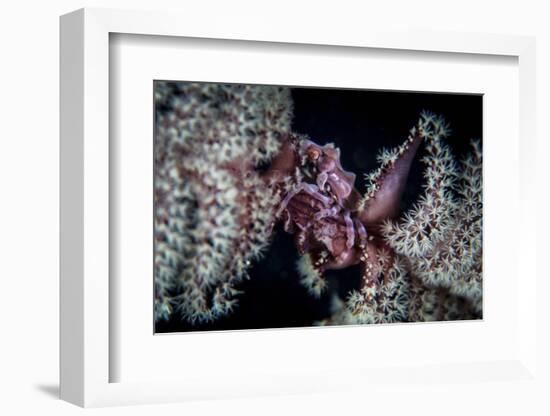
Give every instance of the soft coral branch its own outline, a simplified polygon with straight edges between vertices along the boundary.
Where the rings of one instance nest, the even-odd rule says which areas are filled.
[[[229,313],[235,308],[238,291],[234,288],[246,275],[252,261],[258,259],[268,244],[274,223],[276,206],[280,201],[280,190],[263,179],[257,167],[271,160],[280,150],[282,138],[289,134],[292,109],[289,90],[281,87],[157,82],[155,95],[157,108],[155,162],[155,319],[169,319],[174,310],[185,320],[191,323],[211,321]]]

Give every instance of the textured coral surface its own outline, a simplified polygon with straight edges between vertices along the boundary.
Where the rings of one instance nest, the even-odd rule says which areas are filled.
[[[481,318],[482,309],[482,240],[481,97],[468,96],[304,89],[268,86],[205,84],[159,81],[155,83],[155,316],[158,332],[200,329],[235,329],[326,324],[352,324]],[[452,135],[445,119],[421,109],[430,108],[443,113],[455,131]],[[395,113],[400,108],[406,116]]]
[[[255,167],[269,160],[279,151],[282,136],[289,133],[292,105],[288,89],[276,87],[156,82],[155,103],[157,110],[155,152],[155,313],[157,319],[167,319],[175,308],[178,315],[192,323],[213,320],[232,311],[238,291],[235,285],[245,277],[251,261],[257,260],[268,243],[275,218],[273,212],[280,197],[261,178]]]

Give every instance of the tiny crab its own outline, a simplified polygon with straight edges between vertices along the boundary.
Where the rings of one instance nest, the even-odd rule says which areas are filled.
[[[421,135],[413,133],[395,152],[395,158],[389,160],[377,171],[368,193],[362,197],[355,187],[356,175],[343,169],[340,159],[340,150],[331,143],[321,146],[307,138],[294,135],[289,137],[280,154],[274,161],[268,176],[273,177],[286,177],[294,171],[298,172],[294,186],[285,193],[276,215],[284,222],[284,230],[295,235],[295,243],[300,254],[309,256],[313,268],[321,277],[326,270],[342,269],[360,263],[364,285],[375,285],[383,274],[385,279],[392,260],[391,250],[380,236],[380,226],[383,221],[396,215],[399,203],[413,158],[421,141]]]

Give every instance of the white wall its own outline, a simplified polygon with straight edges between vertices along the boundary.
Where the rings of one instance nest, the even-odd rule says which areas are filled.
[[[538,43],[538,137],[550,138],[550,130],[546,122],[550,109],[550,13],[544,9],[545,1],[484,1],[480,0],[436,1],[415,0],[346,2],[341,0],[325,2],[272,1],[268,3],[257,1],[239,8],[245,1],[224,1],[218,6],[209,1],[117,0],[108,1],[21,0],[3,3],[0,12],[0,138],[1,201],[0,206],[0,311],[2,334],[0,345],[0,414],[72,414],[81,410],[56,400],[58,368],[58,173],[58,16],[84,6],[144,9],[162,9],[188,11],[191,20],[193,13],[248,13],[252,18],[281,20],[281,26],[301,24],[306,31],[308,19],[325,19],[328,30],[337,30],[338,25],[368,25],[373,22],[387,21],[390,26],[412,27],[428,24],[435,29],[536,35]],[[160,411],[193,414],[295,414],[299,412],[327,414],[366,414],[375,409],[389,414],[411,412],[454,414],[490,412],[494,414],[535,414],[549,408],[542,391],[531,391],[502,383],[482,392],[467,386],[435,386],[431,392],[416,391],[397,397],[389,393],[383,397],[351,397],[343,393],[313,397],[276,398],[130,408],[101,409],[100,414],[147,414]],[[539,175],[549,176],[542,168],[550,146],[539,139]],[[542,255],[542,235],[548,232],[548,225],[540,220],[539,247]],[[548,198],[541,196],[539,219],[546,213]],[[548,313],[541,301],[539,321],[548,322]],[[542,353],[540,366],[548,373],[548,360]],[[544,342],[543,346],[548,352],[548,335],[541,332]],[[543,294],[550,286],[546,283],[536,291]],[[542,177],[539,185],[549,189]]]

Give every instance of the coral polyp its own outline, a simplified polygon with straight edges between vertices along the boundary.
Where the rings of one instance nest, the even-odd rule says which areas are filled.
[[[345,303],[336,301],[338,312],[324,323],[379,323],[406,320],[416,322],[423,321],[464,319],[482,316],[482,156],[479,141],[472,141],[473,151],[460,165],[456,164],[449,148],[442,142],[449,133],[449,129],[442,118],[423,112],[417,125],[411,130],[411,134],[420,134],[426,143],[427,154],[422,161],[426,165],[424,191],[412,209],[397,220],[386,219],[380,228],[381,236],[393,254],[393,259],[390,263],[385,255],[378,258],[381,269],[388,265],[385,280],[352,292]],[[383,150],[381,158],[388,153]],[[368,178],[376,178],[376,174]]]
[[[247,296],[244,287],[252,269],[275,259],[265,255],[278,232],[292,235],[297,255],[295,277],[314,299],[332,299],[331,313],[314,320],[319,324],[354,324],[480,318],[482,311],[482,217],[481,146],[477,141],[462,163],[457,163],[445,140],[451,131],[442,117],[423,111],[397,147],[379,149],[378,166],[368,173],[353,171],[346,167],[343,151],[335,143],[293,131],[294,107],[290,88],[284,87],[159,81],[155,83],[156,126],[155,143],[155,319],[158,323],[178,319],[196,325],[214,322],[239,311],[239,300]],[[418,158],[424,165],[423,188],[409,207],[403,208],[403,196],[406,191],[411,168]],[[334,290],[335,273],[349,269],[357,270],[358,281],[345,295]],[[261,273],[254,272],[253,279],[261,279]],[[283,272],[280,279],[288,279],[288,272]]]
[[[251,262],[259,258],[268,244],[279,199],[278,191],[262,179],[256,167],[269,160],[279,151],[281,144],[280,138],[289,133],[292,107],[288,89],[277,87],[260,87],[237,85],[174,83],[157,82],[155,94],[157,111],[155,153],[155,315],[157,319],[167,319],[173,311],[189,322],[212,321],[231,312],[236,304],[235,295],[239,293],[235,286],[245,277]]]

